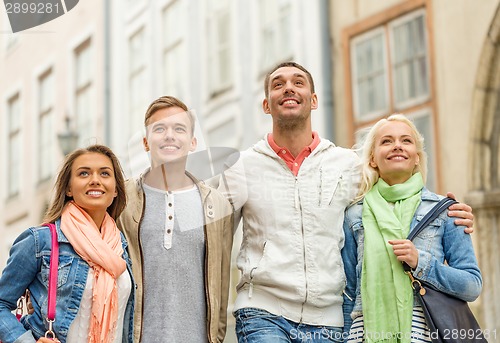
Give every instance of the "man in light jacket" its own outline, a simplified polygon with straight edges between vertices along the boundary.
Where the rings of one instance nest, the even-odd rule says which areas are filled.
[[[338,147],[311,129],[311,111],[317,109],[318,101],[312,76],[305,68],[294,62],[285,62],[273,69],[265,78],[264,112],[272,116],[273,124],[272,133],[241,154],[236,163],[226,170],[219,180],[219,188],[229,199],[235,209],[235,224],[243,218],[243,239],[236,263],[242,275],[236,289],[238,293],[235,303],[236,333],[240,343],[267,342],[342,342],[343,313],[342,308],[345,281],[341,252],[344,243],[343,228],[344,211],[357,194],[360,180],[360,164],[358,156],[352,150]],[[472,210],[466,205],[462,204],[455,209]],[[472,220],[466,219],[462,224],[471,226]],[[466,218],[473,218],[471,213],[461,214]]]
[[[225,336],[233,227],[231,205],[218,191],[197,180],[185,170],[188,153],[195,150],[197,143],[194,133],[194,116],[180,100],[169,96],[163,96],[151,103],[145,115],[146,134],[143,140],[145,150],[151,153],[151,166],[137,179],[131,179],[126,181],[127,205],[117,223],[128,241],[136,289],[136,302],[134,317],[134,342],[152,342],[160,340],[166,342],[222,342]]]

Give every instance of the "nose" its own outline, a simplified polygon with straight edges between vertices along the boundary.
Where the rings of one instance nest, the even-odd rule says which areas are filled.
[[[293,82],[289,81],[288,80],[285,84],[284,90],[285,94],[294,94],[295,92],[293,86]]]
[[[394,150],[402,150],[402,145],[400,141],[398,140],[397,139],[394,143],[393,151]]]
[[[90,180],[90,184],[93,185],[100,185],[101,183],[100,178],[98,174],[99,173],[92,173],[91,179]]]
[[[164,133],[164,139],[167,140],[174,140],[175,136],[174,132],[175,133],[173,128],[167,128]]]

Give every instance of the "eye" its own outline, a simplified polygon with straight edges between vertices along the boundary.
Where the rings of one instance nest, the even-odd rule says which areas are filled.
[[[391,140],[387,138],[385,140],[384,138],[381,142],[381,144],[387,144],[391,143]]]
[[[80,171],[78,174],[78,176],[80,176],[84,177],[89,175],[88,171]]]
[[[178,127],[174,130],[176,130],[176,132],[182,133],[186,132],[186,129],[183,127]]]
[[[111,175],[108,171],[104,171],[100,173],[102,174],[100,175],[105,176],[111,176]]]
[[[153,131],[153,132],[158,133],[162,133],[166,130],[164,128],[159,126],[159,127],[154,128]]]
[[[409,138],[405,138],[403,141],[403,142],[412,144],[413,142],[413,140]]]
[[[297,85],[302,85],[305,83],[301,80],[299,80],[294,83]]]
[[[276,82],[273,84],[273,88],[277,88],[281,87],[283,83],[281,82]]]

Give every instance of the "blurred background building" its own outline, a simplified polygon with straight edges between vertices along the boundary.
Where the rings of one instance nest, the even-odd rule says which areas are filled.
[[[118,154],[129,176],[138,174],[145,164],[140,144],[145,109],[152,100],[166,94],[177,96],[196,111],[204,146],[229,147],[242,150],[250,146],[271,129],[271,120],[261,109],[264,75],[281,61],[294,60],[308,68],[314,77],[320,103],[318,110],[313,112],[313,128],[340,146],[351,147],[362,137],[364,129],[388,114],[401,112],[411,117],[424,134],[430,161],[430,189],[440,193],[450,191],[474,207],[475,231],[473,238],[484,279],[483,294],[472,306],[484,329],[500,329],[500,293],[495,285],[500,282],[500,171],[500,0],[261,0],[247,1],[213,0],[84,0],[63,16],[35,28],[13,34],[5,11],[0,10],[0,126],[0,269],[5,265],[12,242],[23,229],[40,222],[49,200],[55,175],[66,151],[93,143],[107,144]],[[234,342],[234,319],[229,314],[228,342]],[[239,249],[237,238],[233,254]]]

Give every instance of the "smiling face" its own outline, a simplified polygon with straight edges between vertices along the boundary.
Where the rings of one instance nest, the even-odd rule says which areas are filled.
[[[111,159],[103,154],[91,152],[78,156],[74,161],[71,168],[71,174],[68,188],[66,192],[67,196],[72,197],[76,204],[85,210],[94,220],[99,228],[107,208],[110,206],[117,195],[115,173]]]
[[[148,119],[147,134],[143,141],[146,150],[151,152],[152,168],[162,164],[177,161],[184,161],[189,152],[196,150],[197,140],[193,137],[192,122],[188,113],[179,107],[167,107],[157,111]]]
[[[390,185],[402,183],[409,179],[413,174],[420,161],[414,132],[406,123],[399,121],[389,121],[380,126],[376,133],[372,157],[370,162],[370,166],[377,169],[381,178]]]
[[[264,113],[271,114],[275,123],[282,127],[293,127],[297,124],[310,119],[311,110],[317,109],[317,96],[312,90],[312,86],[306,73],[295,67],[280,67],[269,76],[268,91],[268,96],[263,102]]]

